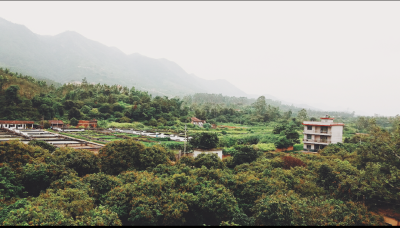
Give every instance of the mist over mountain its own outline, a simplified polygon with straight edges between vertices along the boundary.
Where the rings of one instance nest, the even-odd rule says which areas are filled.
[[[188,74],[177,64],[166,59],[154,59],[136,53],[127,55],[115,47],[109,47],[98,42],[86,38],[78,33],[71,31],[67,31],[54,36],[47,36],[37,35],[24,26],[16,24],[0,18],[0,67],[7,67],[12,71],[31,75],[38,78],[47,78],[62,83],[74,81],[80,81],[85,77],[90,82],[97,83],[118,84],[129,87],[134,86],[140,89],[149,91],[151,94],[171,96],[199,93],[214,93],[239,97],[248,95],[224,79],[212,80],[205,80],[193,74]]]

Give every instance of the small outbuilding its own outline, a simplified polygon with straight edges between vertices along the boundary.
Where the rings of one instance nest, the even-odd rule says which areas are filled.
[[[59,128],[63,128],[64,124],[63,121],[59,120],[48,120],[48,121],[50,125],[50,126],[54,128],[54,127]]]
[[[34,121],[28,121],[10,120],[0,120],[0,128],[20,129],[34,128],[33,127]]]
[[[77,127],[92,128],[96,128],[97,126],[97,120],[95,119],[91,120],[79,120]]]
[[[203,127],[203,124],[207,122],[205,120],[201,120],[195,117],[192,117],[191,119],[191,123],[196,125],[200,127]]]

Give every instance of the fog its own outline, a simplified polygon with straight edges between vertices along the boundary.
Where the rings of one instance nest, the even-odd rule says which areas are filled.
[[[246,93],[256,95],[269,94],[289,103],[310,105],[319,109],[355,112],[359,115],[378,115],[393,116],[400,113],[400,107],[397,103],[400,92],[398,88],[400,84],[400,29],[400,2],[201,2],[123,2],[0,2],[0,17],[15,23],[22,24],[35,33],[42,35],[55,35],[68,30],[75,31],[90,39],[107,45],[116,47],[127,54],[137,53],[154,58],[165,58],[175,62],[188,72],[206,79],[226,79]]]

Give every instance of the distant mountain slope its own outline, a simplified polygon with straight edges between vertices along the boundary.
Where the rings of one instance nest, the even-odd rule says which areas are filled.
[[[137,54],[127,55],[118,49],[106,46],[98,42],[90,40],[75,32],[69,31],[53,36],[43,36],[35,34],[24,26],[13,23],[0,18],[0,67],[6,67],[13,71],[31,75],[35,77],[46,78],[62,83],[82,80],[85,76],[89,82],[113,84],[119,84],[130,87],[134,86],[154,94],[171,96],[196,93],[216,93],[231,96],[248,96],[244,92],[225,80],[206,80],[184,71],[177,63],[164,59],[154,59]]]

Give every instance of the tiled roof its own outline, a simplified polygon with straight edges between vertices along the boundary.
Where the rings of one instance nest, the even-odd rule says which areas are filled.
[[[95,119],[91,120],[79,120],[78,124],[79,123],[97,123],[97,120]]]
[[[27,121],[11,120],[0,120],[0,124],[34,124],[34,121]]]
[[[190,119],[194,122],[203,122],[203,121],[195,117],[193,117]]]
[[[63,121],[59,120],[49,120],[48,122],[51,124],[64,124]]]

